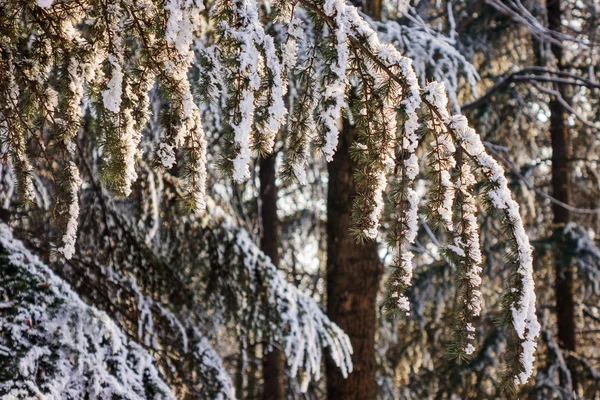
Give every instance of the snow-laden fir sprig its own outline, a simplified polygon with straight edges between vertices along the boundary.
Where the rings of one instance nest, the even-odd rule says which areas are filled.
[[[443,232],[453,232],[453,224],[452,207],[454,200],[454,188],[451,179],[451,173],[456,164],[454,156],[455,148],[453,141],[446,128],[443,121],[437,115],[433,115],[424,110],[423,134],[429,141],[430,150],[427,157],[429,161],[427,174],[431,183],[428,200],[425,206],[427,218],[431,225]],[[440,104],[442,111],[447,109],[447,99],[444,94],[444,84],[433,81],[423,89],[423,94],[431,103]]]
[[[432,108],[425,107],[424,114],[428,115],[424,127],[435,136],[431,143],[429,175],[432,183],[427,204],[428,219],[435,227],[439,227],[452,238],[452,244],[444,247],[445,258],[456,267],[456,297],[454,309],[452,341],[448,347],[450,356],[460,362],[470,358],[475,350],[475,318],[479,316],[481,309],[481,294],[479,289],[481,282],[481,259],[475,199],[472,193],[472,187],[476,182],[466,158],[462,156],[462,149],[457,152],[458,166],[455,157],[455,146],[445,122],[449,117],[445,84],[433,81],[424,88],[423,95]],[[456,172],[452,178],[451,173],[456,166]],[[453,219],[453,204],[456,209],[455,216]]]
[[[399,66],[398,71],[404,78],[404,98],[401,103],[398,140],[399,144],[396,149],[396,178],[393,182],[389,195],[390,206],[392,210],[388,241],[396,250],[397,254],[394,263],[394,269],[389,278],[387,286],[386,307],[389,311],[408,314],[410,310],[410,304],[405,294],[406,288],[410,286],[413,272],[413,253],[407,248],[415,241],[418,228],[418,214],[419,198],[414,188],[415,179],[419,172],[419,166],[416,151],[419,139],[417,132],[419,125],[416,111],[420,103],[420,92],[414,72],[408,60],[401,58],[395,61]]]
[[[206,176],[206,141],[199,108],[194,100],[191,85],[188,74],[194,60],[193,39],[199,25],[200,13],[205,7],[201,1],[183,2],[176,0],[170,0],[165,8],[169,13],[165,35],[167,45],[164,51],[167,56],[163,61],[162,70],[158,72],[158,81],[162,86],[169,101],[162,118],[162,124],[165,128],[165,135],[156,148],[157,163],[164,168],[170,168],[176,161],[175,151],[179,148],[185,161],[181,166],[181,171],[186,181],[184,193],[181,204],[187,211],[198,212],[205,209]]]
[[[346,89],[346,71],[349,55],[347,40],[348,21],[345,15],[345,4],[337,0],[326,0],[323,6],[323,10],[326,16],[330,17],[330,23],[322,28],[327,34],[317,47],[323,63],[323,70],[320,75],[320,97],[318,101],[319,106],[316,119],[319,132],[317,144],[327,161],[332,161],[338,144],[339,131],[337,126],[344,100]]]
[[[488,185],[485,195],[492,206],[504,214],[503,221],[506,227],[513,256],[508,264],[512,266],[512,273],[505,291],[503,305],[504,321],[513,328],[514,335],[509,333],[509,347],[505,380],[513,384],[524,384],[533,372],[533,359],[539,327],[535,313],[535,298],[532,265],[531,248],[520,217],[517,203],[512,199],[503,170],[485,151],[480,138],[468,125],[464,116],[446,117],[448,112],[440,111],[447,102],[442,100],[446,95],[444,89],[434,105],[423,95],[423,101],[432,113],[437,113],[461,150],[475,165],[483,175]],[[358,14],[355,8],[346,4],[343,0],[337,0],[336,7],[347,19],[349,46],[359,50],[363,56],[369,58],[392,78],[401,83],[409,83],[409,89],[402,103],[405,118],[399,126],[404,127],[397,165],[402,177],[406,178],[399,187],[391,189],[389,195],[391,203],[401,207],[393,207],[397,212],[391,215],[390,231],[394,234],[391,241],[395,247],[404,248],[416,238],[418,197],[411,184],[418,172],[418,163],[414,152],[419,142],[417,131],[419,122],[416,110],[419,106],[421,97],[420,89],[409,60],[404,58],[392,47],[381,44],[373,30]],[[395,269],[391,274],[385,306],[391,309],[408,311],[408,301],[404,294],[412,275],[412,252],[399,251]],[[302,4],[333,24],[325,9],[312,0],[301,0]],[[396,65],[401,70],[395,71]]]
[[[57,249],[66,259],[70,259],[74,253],[77,234],[77,223],[79,216],[78,192],[81,181],[77,166],[74,161],[77,147],[76,142],[83,115],[81,103],[86,83],[91,81],[95,76],[100,64],[98,55],[93,51],[98,49],[89,44],[75,27],[80,14],[74,11],[69,18],[60,20],[60,27],[57,31],[61,36],[65,62],[60,71],[60,81],[63,88],[57,112],[60,117],[53,119],[53,128],[55,136],[54,149],[63,156],[58,170],[59,176],[56,183],[56,198],[54,213],[61,238]]]
[[[262,83],[260,89],[256,92],[258,106],[255,110],[253,131],[254,129],[254,133],[252,147],[257,152],[259,156],[264,157],[270,155],[273,151],[276,136],[287,112],[283,99],[283,79],[279,57],[277,55],[273,38],[265,33],[263,29],[257,30],[257,35],[260,40],[260,47],[265,66],[265,71]]]
[[[279,129],[286,111],[283,102],[283,93],[280,61],[275,51],[273,39],[266,34],[259,20],[257,3],[253,0],[243,0],[227,1],[223,0],[218,2],[212,16],[217,25],[217,29],[221,37],[218,55],[220,62],[225,68],[225,82],[227,86],[225,106],[223,112],[225,119],[222,133],[226,141],[225,152],[220,163],[221,169],[230,174],[234,180],[239,181],[248,178],[252,146],[261,154],[270,154],[273,148],[275,135]],[[264,110],[255,114],[256,102],[263,102]],[[256,122],[263,131],[253,136],[253,128]]]
[[[456,221],[452,244],[445,247],[446,256],[457,268],[456,278],[457,292],[454,307],[454,318],[452,342],[449,347],[449,354],[460,361],[470,358],[475,350],[476,336],[475,320],[481,313],[481,294],[480,290],[482,269],[480,265],[482,261],[476,213],[477,209],[472,191],[476,181],[473,175],[467,158],[462,156],[462,150],[459,148],[459,162],[454,183],[456,190]]]
[[[57,199],[57,209],[64,210],[64,216],[61,221],[64,225],[62,228],[62,234],[61,243],[57,250],[60,253],[67,259],[71,259],[75,251],[75,245],[77,237],[78,223],[79,214],[80,210],[78,197],[79,189],[82,183],[77,166],[74,162],[69,162],[63,176],[59,178],[58,184],[62,187],[68,187],[69,191]]]
[[[509,351],[504,379],[507,384],[512,385],[524,384],[533,372],[534,355],[540,330],[540,326],[536,314],[532,256],[532,250],[519,213],[519,206],[512,197],[503,169],[486,151],[480,138],[469,125],[465,116],[450,116],[447,124],[466,155],[474,162],[486,181],[484,193],[490,207],[502,214],[502,220],[509,243],[510,249],[507,265],[512,268],[504,292],[503,299],[502,322],[514,329],[514,334],[509,334]]]
[[[193,118],[193,124],[186,137],[183,149],[184,162],[183,175],[185,179],[185,194],[183,197],[183,205],[186,210],[195,212],[205,209],[206,205],[205,199],[207,174],[206,170],[207,158],[206,159],[207,146],[205,134],[200,117],[200,112],[196,108]]]
[[[75,250],[74,248],[77,234],[77,222],[79,215],[78,192],[81,182],[76,164],[72,161],[67,161],[65,167],[59,172],[62,176],[56,181],[57,191],[54,213],[61,236],[61,244],[57,249],[67,259],[71,258]],[[66,71],[63,71],[63,79],[66,79],[68,90],[65,94],[64,104],[60,114],[65,116],[56,123],[57,139],[56,145],[67,160],[73,160],[75,156],[75,143],[82,116],[79,102],[83,91],[83,67],[74,55],[68,62]]]
[[[149,119],[149,92],[154,84],[156,73],[147,63],[144,52],[126,49],[123,37],[115,33],[129,29],[132,25],[131,12],[115,3],[103,13],[103,33],[108,51],[104,65],[105,73],[101,83],[101,98],[98,116],[101,121],[101,140],[104,144],[101,170],[103,183],[112,193],[120,197],[130,196],[133,183],[137,180],[136,165],[142,133]]]
[[[28,203],[33,201],[35,196],[32,178],[33,170],[26,151],[26,130],[21,121],[18,108],[20,91],[16,81],[14,60],[11,49],[12,44],[6,37],[0,37],[0,66],[4,72],[4,77],[0,82],[0,96],[4,97],[4,102],[0,103],[0,134],[1,146],[6,148],[16,177],[16,194],[17,200],[21,203]]]
[[[296,180],[302,185],[307,184],[306,170],[309,160],[309,146],[312,138],[311,134],[316,128],[316,122],[313,114],[317,103],[317,90],[315,56],[316,49],[313,44],[312,50],[307,58],[297,69],[290,92],[290,96],[294,96],[293,104],[288,115],[287,130],[287,137],[284,154],[284,159],[281,174],[284,179],[290,180]]]
[[[175,149],[179,149],[183,158],[181,165],[181,174],[186,180],[185,189],[181,205],[188,211],[197,212],[205,209],[206,180],[207,176],[206,165],[206,140],[199,109],[193,101],[189,82],[185,79],[177,79],[175,84],[171,81],[170,91],[175,89],[179,93],[170,98],[170,103],[163,117],[163,124],[179,131],[175,136],[177,141],[173,142],[165,141],[159,144],[156,153],[165,167],[170,166],[175,162]]]
[[[352,100],[353,119],[358,131],[356,139],[350,150],[351,155],[356,164],[354,179],[357,189],[357,195],[353,200],[351,233],[360,241],[375,239],[379,232],[379,219],[384,206],[383,194],[387,186],[387,176],[393,169],[394,165],[395,143],[397,127],[397,118],[396,105],[400,102],[402,94],[402,87],[396,82],[381,74],[369,60],[361,60],[355,48],[350,62],[353,67],[352,74],[356,76],[357,88],[355,96]]]
[[[288,11],[284,11],[283,15],[280,15],[278,19],[287,25],[287,35],[282,46],[282,66],[285,72],[289,72],[293,70],[297,64],[299,52],[299,43],[305,37],[303,29],[308,28],[303,24],[303,20],[299,16],[305,14],[305,11],[299,7],[290,6]]]
[[[125,96],[126,89],[129,85],[129,75],[126,70],[123,38],[113,33],[126,28],[124,12],[116,2],[103,13],[104,34],[106,38],[108,53],[105,63],[105,74],[101,94],[103,107],[101,111],[103,138],[103,161],[101,170],[103,183],[112,192],[118,196],[123,197],[129,196],[131,192],[131,186],[137,178],[135,167],[135,156],[141,134],[134,129],[135,122],[130,110],[127,106]]]
[[[525,383],[532,374],[535,348],[540,328],[535,311],[535,298],[532,259],[532,250],[518,210],[518,205],[512,198],[502,167],[486,152],[480,137],[468,124],[466,117],[461,115],[449,116],[444,108],[447,102],[443,100],[445,89],[440,91],[440,96],[436,99],[431,99],[424,95],[424,102],[432,114],[443,120],[455,143],[460,147],[461,157],[467,157],[484,177],[486,183],[484,193],[489,205],[502,213],[509,246],[509,260],[507,265],[513,266],[503,296],[503,323],[512,328],[509,332],[509,347],[506,358],[504,382],[511,386]],[[475,278],[472,282],[473,286],[479,280]],[[479,269],[470,267],[473,273]],[[478,261],[476,256],[472,262]],[[478,308],[474,302],[474,309]]]
[[[211,302],[226,310],[226,315],[234,318],[243,329],[244,337],[253,332],[258,340],[280,345],[286,358],[290,376],[301,380],[301,388],[305,391],[311,381],[319,379],[325,349],[344,377],[352,371],[352,348],[349,337],[334,323],[329,319],[312,298],[288,282],[282,271],[278,270],[253,242],[247,231],[236,226],[234,220],[213,203],[208,202],[211,218],[205,218],[206,226],[199,232],[201,241],[207,249],[200,262],[207,263],[214,275],[207,293]]]
[[[224,66],[225,83],[227,87],[225,105],[223,112],[224,119],[222,127],[222,135],[225,141],[224,146],[224,153],[219,164],[221,170],[230,175],[238,182],[249,177],[249,164],[251,156],[251,128],[253,124],[253,111],[256,91],[260,88],[261,78],[257,70],[259,62],[260,54],[254,42],[249,34],[233,27],[238,24],[235,8],[231,6],[240,2],[224,1],[221,7],[217,3],[217,11],[213,16],[221,30],[222,43],[218,50],[221,65]]]
[[[204,48],[199,44],[196,48],[196,61],[194,66],[197,70],[197,85],[195,85],[198,95],[202,101],[218,109],[220,105],[223,89],[225,85],[222,74],[224,68],[221,64],[220,60],[218,56],[219,51],[215,44]]]

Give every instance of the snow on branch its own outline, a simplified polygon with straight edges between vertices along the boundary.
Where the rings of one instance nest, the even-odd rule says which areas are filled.
[[[402,150],[396,168],[401,169],[403,180],[399,190],[391,192],[392,203],[399,204],[392,215],[392,222],[405,221],[391,241],[399,249],[397,266],[391,275],[386,303],[389,309],[408,311],[408,301],[404,294],[412,275],[412,253],[406,250],[406,243],[411,243],[416,235],[416,212],[418,201],[416,194],[411,192],[411,184],[418,172],[418,164],[414,153],[420,140],[416,132],[420,120],[416,112],[422,99],[430,113],[443,123],[455,142],[483,176],[487,184],[485,195],[490,206],[502,213],[510,248],[510,259],[508,263],[512,271],[511,277],[505,289],[503,304],[504,323],[513,329],[509,336],[510,347],[507,357],[507,369],[505,380],[510,385],[525,383],[532,374],[535,348],[540,328],[535,311],[535,299],[531,248],[518,209],[518,205],[512,198],[502,167],[486,152],[479,136],[469,127],[464,116],[449,116],[447,109],[447,96],[445,88],[441,87],[426,91],[422,94],[409,60],[403,57],[391,46],[382,44],[373,30],[364,19],[360,18],[355,8],[340,0],[336,8],[344,13],[348,27],[348,41],[351,47],[372,61],[374,65],[402,86],[405,94],[400,108],[404,113],[400,113],[403,129],[398,147]],[[302,0],[301,3],[330,23],[335,24],[318,1]],[[471,256],[474,264],[471,273],[478,275],[476,248]],[[478,286],[478,277],[474,276],[472,284]],[[402,200],[395,202],[394,197]],[[470,236],[474,238],[472,229]]]
[[[7,225],[0,223],[0,259],[2,304],[2,317],[0,321],[3,333],[0,339],[0,363],[3,367],[3,379],[0,383],[0,395],[5,399],[42,398],[49,396],[53,398],[114,397],[131,400],[154,399],[175,399],[174,394],[161,377],[150,354],[138,344],[128,338],[106,314],[87,305],[35,255],[25,249],[22,243],[14,238]]]
[[[239,228],[230,216],[207,197],[207,213],[184,217],[180,224],[162,225],[151,249],[145,243],[146,231],[137,232],[136,223],[129,227],[127,208],[124,215],[116,205],[108,204],[112,236],[119,243],[116,258],[124,257],[129,261],[118,264],[119,270],[112,273],[110,280],[117,279],[116,293],[133,292],[139,313],[138,337],[151,346],[157,337],[161,347],[174,346],[173,351],[185,355],[189,353],[177,344],[181,340],[163,339],[165,312],[173,313],[173,327],[182,326],[181,342],[189,343],[188,348],[193,348],[194,336],[190,331],[209,329],[214,338],[222,330],[208,327],[215,323],[231,335],[229,322],[233,322],[236,329],[235,337],[241,341],[252,340],[281,348],[286,356],[290,376],[298,378],[305,390],[309,383],[322,375],[324,352],[328,352],[343,374],[347,376],[352,370],[352,350],[348,336],[327,317],[315,300],[288,282],[283,272],[277,269],[252,240],[246,230]],[[165,173],[157,179],[164,179],[163,184],[155,185],[153,197],[160,199],[160,218],[168,218],[173,211],[169,207],[177,191],[182,190],[184,182]],[[107,274],[108,268],[102,267],[91,276]],[[118,300],[124,304],[129,304],[131,295]],[[126,270],[132,277],[119,277]],[[182,240],[186,240],[187,246],[177,246]],[[103,276],[95,279],[104,282],[108,278]],[[147,281],[161,283],[149,285]],[[147,218],[154,218],[149,211]],[[173,298],[179,299],[173,305]],[[80,272],[89,270],[89,266]]]
[[[397,257],[389,284],[386,304],[390,310],[409,313],[409,302],[404,291],[411,285],[413,253],[409,249],[417,237],[419,201],[414,185],[420,169],[419,150],[425,132],[433,134],[430,169],[437,186],[427,205],[431,214],[454,238],[448,249],[455,254],[466,290],[462,299],[467,311],[461,312],[466,341],[460,351],[471,354],[471,321],[478,313],[479,258],[470,166],[453,157],[465,157],[484,178],[487,203],[501,214],[511,250],[508,265],[511,275],[506,287],[503,305],[504,324],[510,326],[507,377],[512,383],[524,384],[531,374],[539,326],[536,318],[531,249],[516,202],[512,199],[502,167],[487,154],[478,135],[468,125],[465,116],[449,116],[446,87],[434,82],[422,91],[411,61],[393,46],[381,41],[373,27],[345,0],[300,0],[293,8],[303,8],[317,38],[305,40],[299,30],[301,14],[287,9],[290,39],[313,53],[279,59],[279,43],[264,31],[256,0],[218,0],[209,12],[210,20],[201,19],[202,2],[194,1],[141,2],[122,1],[107,14],[97,7],[44,2],[45,7],[19,6],[26,0],[18,0],[2,7],[18,17],[5,28],[17,39],[24,23],[41,36],[31,44],[41,56],[43,91],[25,77],[15,76],[16,86],[2,87],[2,133],[7,136],[21,194],[31,195],[31,169],[24,154],[25,130],[8,126],[30,107],[6,103],[26,89],[42,104],[43,115],[30,115],[31,119],[51,118],[58,133],[57,150],[61,152],[62,170],[71,174],[57,183],[61,200],[57,202],[62,231],[68,233],[64,255],[72,255],[73,234],[77,179],[72,165],[85,90],[89,88],[89,98],[104,129],[102,151],[104,184],[117,195],[127,195],[136,176],[135,164],[139,139],[148,117],[147,93],[156,81],[165,101],[160,120],[162,139],[156,145],[156,164],[170,169],[179,155],[185,159],[177,173],[185,178],[183,199],[193,212],[206,207],[206,144],[200,113],[188,74],[193,61],[192,40],[206,26],[207,45],[197,42],[195,48],[201,55],[201,95],[221,105],[221,135],[225,143],[218,165],[236,181],[248,178],[252,150],[262,155],[272,152],[275,137],[286,114],[283,99],[285,80],[281,72],[303,68],[297,88],[301,87],[290,116],[288,129],[299,128],[286,141],[292,150],[286,174],[304,182],[310,131],[315,130],[313,141],[330,162],[338,145],[338,119],[348,100],[349,120],[355,121],[359,132],[350,152],[359,167],[355,174],[358,190],[354,207],[352,231],[360,241],[377,238],[387,185],[390,213],[388,240]],[[239,229],[224,221],[222,227],[214,224],[203,232],[213,243],[209,262],[240,279],[217,281],[224,286],[214,293],[230,293],[240,310],[250,305],[252,320],[245,321],[267,337],[281,339],[294,374],[302,369],[308,379],[317,378],[322,347],[329,346],[342,371],[348,373],[350,349],[343,333],[322,314],[310,309],[302,294],[287,283]],[[292,308],[271,310],[278,320],[268,320],[258,306],[271,304],[255,290],[260,287]],[[47,77],[54,67],[67,90],[58,91],[58,112],[54,112]],[[3,62],[12,72],[29,54],[11,55],[3,49]],[[20,38],[0,46],[13,50],[27,47]],[[465,62],[453,52],[447,60],[454,69]],[[43,61],[61,58],[60,65],[43,65]],[[445,53],[447,49],[437,42],[431,46]],[[244,291],[233,284],[242,280]],[[447,84],[454,91],[456,81]]]
[[[124,1],[110,6],[77,4],[70,8],[64,3],[43,2],[43,7],[19,7],[20,0],[5,6],[17,21],[27,21],[27,29],[41,33],[33,44],[43,75],[37,80],[16,80],[16,94],[23,88],[35,94],[59,135],[57,150],[63,151],[61,158],[72,159],[82,116],[82,103],[89,104],[100,132],[102,182],[113,194],[123,197],[130,195],[135,180],[141,134],[149,118],[148,93],[158,82],[158,92],[166,101],[160,112],[161,139],[155,146],[155,166],[170,169],[179,157],[183,159],[179,169],[187,182],[183,196],[184,204],[192,212],[205,208],[207,145],[202,121],[188,74],[198,52],[200,68],[199,92],[205,100],[218,102],[221,109],[221,134],[225,144],[218,165],[237,181],[249,177],[249,164],[253,150],[263,156],[270,153],[287,111],[282,98],[286,90],[284,72],[295,72],[299,58],[307,65],[296,83],[301,91],[296,98],[289,122],[289,153],[284,174],[305,183],[309,142],[315,142],[327,159],[331,160],[337,148],[339,119],[349,82],[362,74],[364,106],[354,111],[358,118],[377,117],[361,129],[369,155],[362,158],[365,171],[355,214],[363,219],[354,227],[358,238],[372,239],[377,235],[388,173],[394,166],[399,174],[402,208],[410,209],[409,220],[401,222],[399,246],[409,245],[416,233],[417,197],[413,185],[419,167],[415,153],[418,142],[419,85],[409,58],[404,57],[392,46],[381,42],[374,31],[352,6],[339,0],[312,3],[304,1],[292,6],[280,3],[280,23],[288,25],[288,37],[282,44],[266,32],[260,17],[261,10],[256,0],[217,1],[208,12],[210,19],[204,19],[202,1],[169,0],[164,2],[145,0],[141,2]],[[71,175],[57,181],[60,197],[56,209],[61,231],[65,233],[75,218],[70,212],[76,175]],[[11,134],[20,193],[30,193],[27,176],[32,172],[18,139],[23,133]],[[49,77],[52,69],[58,69],[66,91],[53,89]],[[462,62],[441,40],[436,51],[450,54],[454,67]],[[301,25],[306,25],[318,39],[305,40]],[[17,53],[9,63],[20,62],[29,55]],[[385,77],[391,68],[399,81]],[[17,38],[18,23],[8,26]],[[370,112],[378,103],[385,112]],[[38,82],[53,95],[36,89]],[[20,44],[9,42],[5,46],[19,48]],[[385,72],[372,56],[385,64]],[[313,53],[297,55],[297,49]],[[60,165],[59,171],[75,171]],[[397,102],[401,103],[401,110],[394,110]],[[350,47],[357,55],[351,60]]]
[[[289,181],[297,180],[300,185],[307,184],[306,169],[310,158],[309,145],[313,141],[312,132],[317,131],[316,116],[314,111],[319,103],[319,86],[317,70],[318,66],[317,53],[317,45],[314,38],[309,35],[311,26],[311,22],[305,10],[299,7],[294,7],[293,10],[281,10],[281,14],[291,13],[288,29],[288,36],[283,46],[284,61],[289,73],[295,79],[289,79],[289,94],[293,98],[286,126],[287,136],[283,153],[284,159],[281,174],[283,178]]]
[[[320,100],[321,108],[317,117],[317,121],[320,132],[320,147],[327,161],[332,161],[337,148],[339,131],[337,126],[343,104],[346,87],[346,70],[349,54],[347,43],[347,36],[348,22],[345,17],[344,3],[336,0],[326,0],[323,6],[324,13],[329,17],[331,22],[328,27],[330,31],[318,48],[324,59],[331,58],[331,62],[325,62],[321,82],[323,94]]]
[[[486,151],[480,138],[468,124],[467,119],[461,115],[450,117],[446,123],[466,155],[474,163],[485,179],[486,186],[484,194],[490,207],[498,211],[502,216],[502,221],[505,227],[510,249],[509,258],[507,265],[511,267],[511,275],[505,289],[503,301],[503,321],[514,328],[517,337],[509,336],[510,345],[517,347],[513,350],[519,357],[508,357],[507,376],[516,384],[524,384],[532,374],[533,370],[534,355],[540,330],[536,314],[536,298],[534,287],[532,256],[532,250],[519,213],[519,205],[513,200],[503,169]]]
[[[451,170],[457,166],[454,156],[456,150],[452,139],[441,120],[434,113],[424,115],[425,123],[423,129],[425,137],[432,136],[432,140],[429,144],[431,149],[428,155],[430,162],[428,174],[433,185],[430,191],[429,201],[427,205],[428,220],[433,223],[434,229],[441,225],[447,232],[452,232],[454,228],[452,218],[452,207],[454,200],[454,189],[451,179]],[[433,81],[424,88],[423,94],[428,101],[435,104],[439,104],[447,118],[447,98],[445,94],[445,84]]]
[[[11,43],[3,39],[0,44],[1,67],[5,74],[4,78],[0,82],[0,95],[6,100],[1,103],[0,110],[3,117],[0,127],[0,139],[3,145],[6,144],[11,163],[16,177],[16,191],[17,201],[25,203],[34,201],[34,190],[32,180],[33,167],[31,165],[26,150],[26,139],[25,132],[26,128],[22,123],[19,117],[16,105],[18,104],[20,92],[16,82],[14,57],[10,48]]]
[[[217,30],[221,38],[221,43],[216,49],[220,65],[225,66],[225,80],[227,91],[223,113],[225,120],[223,131],[227,146],[221,162],[221,168],[226,172],[231,174],[234,180],[240,181],[249,177],[249,165],[252,153],[252,145],[262,155],[269,154],[273,151],[274,138],[279,129],[286,112],[283,101],[283,81],[281,73],[281,64],[275,49],[273,38],[266,34],[260,21],[258,5],[255,0],[239,0],[229,1],[223,0],[216,3],[212,16],[217,24]],[[256,103],[262,100],[264,107],[255,109]],[[255,126],[259,128],[257,133],[253,136]]]
[[[334,323],[329,319],[312,298],[287,281],[282,271],[278,270],[251,239],[246,230],[238,228],[230,217],[211,202],[208,207],[213,218],[202,232],[203,241],[209,244],[207,257],[213,276],[209,276],[211,282],[215,282],[209,289],[209,299],[216,304],[222,304],[230,315],[248,329],[254,331],[266,342],[280,346],[286,357],[291,377],[301,377],[301,387],[306,390],[310,381],[319,379],[323,357],[323,350],[327,350],[344,377],[352,371],[351,353],[352,349],[348,336]]]
[[[475,68],[455,46],[454,40],[429,29],[422,21],[411,18],[414,22],[409,25],[402,25],[394,20],[388,20],[384,22],[368,20],[378,34],[382,41],[395,45],[402,54],[413,60],[413,66],[420,79],[421,84],[425,86],[425,79],[429,78],[444,84],[448,93],[449,98],[455,110],[460,110],[460,104],[458,100],[459,82],[459,77],[462,73],[474,93],[479,76]]]

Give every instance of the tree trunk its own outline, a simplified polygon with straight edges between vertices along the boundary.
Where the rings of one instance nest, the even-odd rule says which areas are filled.
[[[327,360],[327,394],[329,400],[371,400],[377,397],[375,347],[375,337],[377,326],[377,297],[383,267],[379,260],[377,244],[373,240],[360,245],[349,232],[352,204],[356,191],[353,175],[355,164],[350,158],[349,149],[356,135],[356,131],[345,118],[340,134],[338,148],[333,161],[328,164],[329,179],[328,188],[327,212],[327,312],[330,318],[348,334],[354,351],[352,357],[353,371],[345,380],[330,359]],[[378,21],[381,15],[381,0],[362,0],[365,12]],[[355,5],[361,0],[354,0]]]
[[[556,278],[555,286],[556,296],[556,308],[558,331],[558,343],[564,350],[576,351],[574,287],[574,272],[567,257],[564,256],[565,250],[563,244],[555,247],[554,259]],[[550,121],[550,132],[552,148],[552,183],[553,197],[566,204],[571,204],[571,191],[570,174],[568,160],[569,156],[570,140],[566,124],[566,110],[558,99],[552,98],[549,104],[551,114]],[[560,32],[562,14],[560,6],[560,0],[547,0],[546,6],[548,18],[548,26],[551,30]],[[553,204],[553,213],[555,226],[561,230],[572,220],[571,211],[557,204]],[[550,44],[558,69],[564,69],[563,60],[563,48],[556,44]],[[557,84],[559,93],[566,99],[564,85]],[[576,390],[575,374],[572,370],[573,390]]]
[[[270,257],[275,266],[279,266],[279,255],[278,251],[280,242],[279,227],[279,222],[277,214],[277,199],[278,195],[275,180],[275,165],[276,155],[273,154],[267,158],[260,159],[260,170],[259,174],[260,184],[260,208],[262,221],[261,244],[261,249],[266,255]],[[262,360],[263,374],[263,400],[282,400],[285,398],[284,375],[284,358],[281,350],[276,348],[268,349],[266,342]]]
[[[328,212],[327,231],[327,311],[330,318],[335,322],[349,335],[354,351],[352,359],[355,370],[345,380],[330,359],[327,364],[327,385],[328,399],[353,400],[368,400],[376,398],[377,390],[375,375],[376,364],[375,359],[376,301],[382,270],[377,251],[377,243],[371,242],[360,245],[349,233],[352,200],[356,193],[353,177],[354,164],[351,160],[348,150],[355,136],[355,130],[345,120],[335,158],[328,164],[329,180],[327,208]]]
[[[380,20],[381,18],[382,0],[364,0],[363,8],[365,13],[375,20]]]

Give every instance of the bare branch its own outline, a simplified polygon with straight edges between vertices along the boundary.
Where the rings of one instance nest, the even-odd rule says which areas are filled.
[[[534,82],[531,82],[533,86],[537,89],[542,92],[553,96],[560,102],[562,106],[576,117],[585,125],[593,129],[600,130],[600,126],[597,125],[589,121],[582,116],[571,106],[568,103],[562,96],[559,91],[543,87]]]
[[[555,83],[586,87],[592,89],[600,89],[600,84],[594,82],[572,73],[564,72],[541,67],[529,67],[527,68],[513,72],[500,78],[487,92],[480,97],[463,105],[461,109],[463,112],[478,106],[488,101],[493,94],[508,87],[511,83],[520,82],[533,83],[534,81]],[[537,73],[543,73],[547,75],[533,75]]]
[[[518,178],[522,180],[527,188],[534,191],[537,194],[553,203],[558,205],[572,212],[580,214],[600,214],[600,208],[596,209],[586,209],[574,207],[557,199],[536,187],[523,175],[521,173],[516,165],[501,155],[497,150],[497,146],[487,142],[483,143],[489,151],[498,159],[502,161]]]

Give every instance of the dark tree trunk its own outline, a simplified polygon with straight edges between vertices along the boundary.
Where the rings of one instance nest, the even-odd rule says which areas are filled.
[[[348,151],[355,135],[355,130],[345,121],[340,137],[340,142],[334,160],[328,164],[329,180],[327,207],[328,211],[327,232],[327,311],[330,318],[335,322],[349,335],[354,351],[352,359],[355,370],[345,380],[330,359],[327,365],[327,385],[328,399],[345,400],[368,400],[376,398],[377,390],[375,375],[375,333],[377,324],[376,301],[382,270],[377,251],[377,245],[373,242],[358,244],[349,232],[352,201],[356,191],[353,179],[354,164],[351,160]]]
[[[334,160],[328,164],[329,175],[327,209],[327,313],[349,336],[354,351],[352,356],[353,372],[345,379],[329,358],[327,364],[327,394],[329,400],[368,400],[377,398],[375,346],[375,337],[377,326],[377,297],[383,267],[379,260],[377,244],[371,241],[360,245],[349,232],[353,198],[357,195],[353,175],[355,164],[350,158],[349,149],[356,135],[355,129],[344,119]],[[375,19],[381,19],[381,0],[362,0],[365,12]],[[360,0],[354,0],[353,3],[360,3]]]
[[[260,159],[260,170],[259,174],[260,184],[260,211],[262,220],[261,233],[261,249],[266,255],[270,257],[275,266],[279,266],[279,255],[278,251],[280,242],[279,227],[279,222],[277,214],[277,199],[278,195],[275,180],[275,162],[276,156],[274,154],[266,158]],[[282,400],[285,398],[284,375],[284,358],[281,350],[275,348],[269,349],[265,347],[262,363],[263,373],[263,400]]]
[[[380,20],[381,18],[381,12],[382,0],[364,0],[364,4],[363,5],[365,13],[369,15],[372,18],[376,20]]]
[[[564,245],[555,246],[554,260],[556,277],[555,289],[556,293],[556,307],[558,331],[558,340],[561,347],[566,350],[576,351],[574,287],[574,272],[565,254]],[[558,99],[552,98],[549,104],[551,114],[550,121],[550,132],[552,148],[552,182],[553,196],[558,200],[567,204],[571,204],[571,191],[569,157],[570,140],[566,124],[566,110]],[[546,4],[549,29],[560,32],[562,14],[559,0],[547,0]],[[572,220],[571,211],[557,204],[553,204],[554,222],[558,229],[561,229]],[[563,50],[561,46],[552,43],[551,49],[559,69],[564,69],[563,60]],[[558,92],[566,99],[564,85],[557,84]],[[576,390],[575,375],[572,371],[573,390]]]

